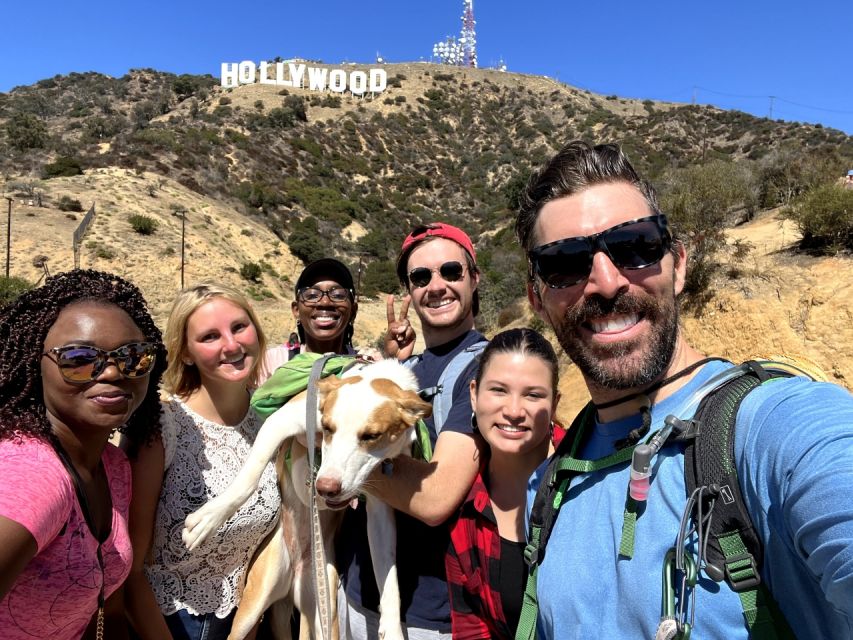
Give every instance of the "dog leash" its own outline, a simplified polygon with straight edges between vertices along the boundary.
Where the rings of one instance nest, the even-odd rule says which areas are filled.
[[[320,519],[316,499],[316,470],[314,466],[315,450],[315,441],[317,425],[318,393],[317,383],[321,376],[326,362],[337,354],[327,353],[313,363],[307,389],[306,437],[309,472],[309,499],[311,539],[314,585],[320,617],[320,631],[322,640],[331,639],[331,610],[330,587],[326,570],[326,558]]]

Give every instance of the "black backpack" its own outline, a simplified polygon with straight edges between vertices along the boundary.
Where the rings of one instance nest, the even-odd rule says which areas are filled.
[[[708,538],[702,570],[717,583],[725,580],[740,597],[746,625],[752,638],[767,640],[795,637],[759,576],[763,555],[763,545],[754,527],[741,493],[734,458],[735,425],[738,409],[750,391],[770,380],[798,375],[825,380],[825,376],[815,367],[785,358],[774,360],[753,360],[729,368],[706,382],[688,403],[686,420],[669,415],[665,422],[676,426],[672,438],[685,442],[685,481],[687,498],[691,503],[691,517],[696,524],[697,514],[713,512],[706,534]],[[529,571],[516,640],[531,640],[535,639],[538,610],[536,587],[538,569],[544,557],[550,534],[573,476],[607,468],[630,460],[634,447],[627,447],[599,460],[579,460],[572,455],[579,449],[584,424],[590,423],[595,410],[591,402],[580,412],[549,463],[532,506],[525,557]],[[632,498],[628,497],[620,555],[632,556],[633,540]],[[689,638],[690,626],[679,624],[677,638]]]

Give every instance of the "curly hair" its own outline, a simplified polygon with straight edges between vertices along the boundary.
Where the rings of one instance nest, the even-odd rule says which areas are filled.
[[[52,442],[55,438],[46,414],[41,376],[41,357],[46,336],[63,309],[75,303],[88,301],[115,305],[126,312],[144,334],[145,340],[156,345],[156,363],[150,375],[148,387],[144,400],[120,430],[130,440],[132,452],[159,434],[160,407],[158,389],[160,378],[166,366],[166,352],[161,335],[150,314],[140,290],[133,284],[115,275],[98,271],[78,269],[58,274],[47,279],[43,286],[26,292],[0,311],[0,440],[29,436]]]

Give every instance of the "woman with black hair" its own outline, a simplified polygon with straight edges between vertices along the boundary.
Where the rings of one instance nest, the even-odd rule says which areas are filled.
[[[355,355],[352,340],[358,307],[352,275],[347,267],[337,259],[323,258],[313,262],[304,268],[297,280],[295,288],[295,297],[290,306],[296,322],[299,341],[302,353],[322,354],[331,352],[342,355]],[[265,382],[279,366],[295,357],[284,345],[267,350],[261,375],[260,382]],[[371,358],[378,358],[378,353],[368,353],[374,350],[364,349],[358,353]]]
[[[130,569],[132,553],[128,532],[131,469],[124,453],[108,442],[113,431],[122,431],[133,449],[153,440],[159,429],[158,383],[166,364],[165,347],[138,288],[115,275],[89,270],[76,270],[50,277],[42,287],[24,293],[0,312],[0,561],[0,636],[7,640],[30,638],[78,639],[87,631],[103,638],[104,613],[116,613],[117,625],[109,637],[125,636],[120,589]]]
[[[526,580],[524,516],[527,480],[565,433],[553,421],[559,400],[557,355],[549,342],[535,330],[520,327],[497,334],[480,355],[479,370],[470,387],[473,426],[489,445],[481,469],[457,516],[451,523],[451,541],[445,562],[450,590],[452,637],[465,640],[513,640],[518,623]]]

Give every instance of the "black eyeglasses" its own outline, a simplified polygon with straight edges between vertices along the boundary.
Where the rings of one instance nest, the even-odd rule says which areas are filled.
[[[418,267],[411,270],[408,275],[409,281],[412,287],[419,288],[427,286],[432,281],[432,274],[438,272],[445,281],[450,282],[457,282],[463,278],[465,267],[459,261],[449,261],[444,263],[436,269],[432,269],[425,267]]]
[[[144,377],[150,373],[156,361],[156,345],[146,342],[125,344],[112,351],[107,351],[93,346],[72,344],[53,348],[41,354],[56,363],[62,376],[66,381],[77,384],[87,383],[96,380],[103,372],[111,360],[122,376],[129,379]]]
[[[532,249],[528,254],[531,267],[531,275],[536,275],[550,288],[565,288],[579,283],[588,278],[591,272],[594,254],[602,250],[617,268],[631,270],[641,269],[658,263],[672,246],[672,239],[666,216],[659,214],[619,224],[596,234],[562,239]]]
[[[325,295],[333,303],[343,303],[350,299],[350,295],[347,289],[340,287],[336,287],[325,291],[315,287],[308,287],[300,290],[298,294],[299,300],[307,304],[318,304]]]

